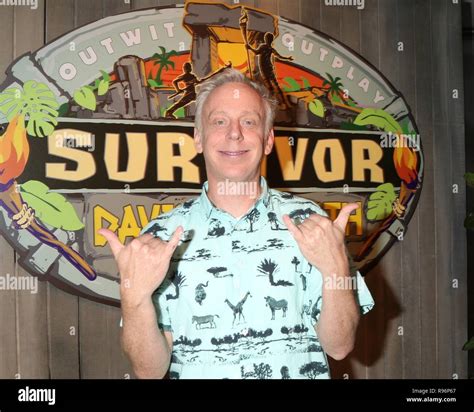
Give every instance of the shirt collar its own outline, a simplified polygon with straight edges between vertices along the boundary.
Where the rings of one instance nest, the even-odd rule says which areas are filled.
[[[260,180],[261,193],[258,199],[240,219],[242,219],[254,209],[256,208],[260,213],[261,218],[262,217],[266,216],[267,209],[269,205],[270,201],[270,195],[268,185],[266,179],[261,175]],[[232,217],[231,215],[221,209],[218,208],[212,203],[207,194],[208,186],[208,180],[203,185],[201,194],[199,198],[200,207],[202,212],[206,219],[210,219],[214,215],[218,215],[222,216],[223,214]]]

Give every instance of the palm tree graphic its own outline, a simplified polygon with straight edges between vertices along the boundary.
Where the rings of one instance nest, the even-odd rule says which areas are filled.
[[[277,272],[278,270],[278,264],[277,264],[270,259],[264,259],[258,267],[257,270],[268,275],[269,277],[270,284],[274,286],[292,286],[293,284],[287,281],[281,280],[280,280],[276,282],[274,280],[273,274]]]
[[[342,89],[343,85],[340,77],[336,77],[334,78],[331,74],[327,73],[326,74],[329,80],[324,79],[323,84],[328,86],[327,93],[328,97],[331,98],[337,96],[343,99],[342,94],[343,96]]]
[[[168,67],[175,68],[174,62],[170,60],[170,57],[178,55],[176,54],[178,53],[174,50],[167,52],[163,46],[159,46],[161,53],[154,53],[151,59],[154,63],[154,66],[159,65],[158,71],[154,80],[156,82],[156,86],[161,86],[163,83],[161,77],[162,71],[163,69],[168,70]]]

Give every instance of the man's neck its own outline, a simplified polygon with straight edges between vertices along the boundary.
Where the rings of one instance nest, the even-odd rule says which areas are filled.
[[[261,194],[260,176],[258,176],[254,179],[243,182],[234,182],[229,180],[221,181],[210,177],[208,180],[208,187],[207,194],[209,199],[216,207],[225,211],[234,217],[239,218],[253,206]]]

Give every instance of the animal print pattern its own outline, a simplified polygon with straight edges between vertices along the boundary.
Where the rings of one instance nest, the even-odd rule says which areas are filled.
[[[319,318],[322,302],[322,278],[320,272],[306,261],[282,220],[282,214],[288,214],[297,222],[301,222],[313,213],[326,214],[319,206],[309,200],[270,189],[261,177],[262,195],[240,220],[213,206],[206,194],[207,181],[200,196],[151,221],[142,231],[168,240],[178,225],[182,225],[185,233],[172,258],[166,279],[153,295],[159,327],[173,334],[173,349],[170,368],[170,378],[298,379],[330,378],[328,364],[314,327]],[[374,303],[361,275],[356,273],[358,287],[357,294],[362,314],[368,312]]]

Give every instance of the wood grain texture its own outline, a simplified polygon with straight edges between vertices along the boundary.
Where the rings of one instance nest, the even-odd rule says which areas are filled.
[[[420,242],[418,223],[419,213],[415,212],[410,221],[407,232],[400,243],[402,264],[401,271],[401,284],[402,290],[401,303],[404,308],[410,307],[410,313],[403,313],[403,334],[402,338],[403,364],[403,378],[421,378],[421,356],[422,348],[420,332],[421,328],[421,312],[419,304],[420,300],[420,274],[418,246]],[[402,0],[397,2],[397,25],[398,31],[397,40],[403,46],[403,50],[397,53],[398,59],[399,78],[398,89],[402,90],[405,99],[412,112],[416,107],[416,78],[413,74],[413,69],[416,61],[414,36],[415,28],[415,3],[410,0]]]
[[[399,241],[392,246],[381,262],[386,281],[384,295],[386,331],[386,338],[384,348],[384,358],[385,376],[392,378],[403,378],[403,348],[402,344],[404,331],[403,324],[403,312],[400,311],[402,296],[401,269],[402,265],[401,246]],[[378,11],[379,29],[379,40],[380,60],[379,69],[394,86],[398,89],[399,76],[397,42],[399,33],[397,27],[398,18],[397,4],[396,0],[379,1]]]
[[[22,378],[49,378],[48,326],[47,307],[47,284],[43,281],[39,281],[37,293],[31,293],[31,290],[17,290],[17,338],[18,360],[18,372]],[[43,45],[45,40],[44,27],[45,1],[38,1],[38,8],[34,10],[29,7],[15,7],[14,12],[14,57],[16,58],[32,50],[36,50]],[[29,273],[20,266],[19,255],[16,254],[15,273],[17,277],[30,277]]]
[[[17,319],[16,310],[16,292],[13,290],[2,290],[0,293],[0,349],[0,378],[14,378],[18,371],[18,360],[16,330]],[[0,38],[10,40],[5,42],[0,49],[0,83],[5,79],[4,73],[8,66],[14,58],[14,44],[13,40],[14,26],[14,8],[5,8],[0,15]],[[4,238],[0,236],[0,277],[15,276],[15,254],[13,250]]]
[[[467,338],[467,302],[466,237],[462,225],[465,211],[464,110],[460,5],[444,0],[365,0],[365,8],[325,6],[324,0],[243,0],[238,3],[253,6],[282,16],[322,31],[356,51],[377,68],[404,96],[413,113],[421,135],[424,157],[423,187],[417,210],[411,220],[403,241],[395,244],[382,260],[365,277],[377,306],[361,320],[354,353],[343,362],[331,362],[334,378],[447,378],[467,376],[467,355],[460,349]],[[131,366],[120,349],[120,310],[68,294],[45,282],[39,282],[38,294],[27,291],[0,291],[0,378],[13,378],[19,372],[22,378],[132,378]],[[0,81],[4,79],[3,73],[14,58],[31,51],[77,27],[110,15],[143,8],[176,4],[165,0],[41,0],[38,9],[3,7],[0,16],[0,35],[4,40],[0,49]],[[19,258],[4,239],[0,239],[0,275],[29,276],[19,265]],[[398,42],[403,42],[403,51],[397,51]],[[453,98],[453,89],[458,89],[458,98]],[[226,0],[226,4],[237,4],[232,0]]]
[[[425,160],[424,165],[423,187],[417,210],[419,231],[423,234],[418,246],[420,273],[420,300],[419,304],[421,315],[420,335],[421,355],[421,378],[437,377],[437,342],[436,311],[432,309],[436,307],[436,257],[434,197],[433,127],[432,94],[432,68],[431,38],[432,33],[431,16],[431,6],[422,0],[417,0],[415,4],[415,20],[419,29],[415,30],[415,69],[416,83],[415,87],[416,97],[415,115],[420,134],[422,138],[423,151]]]
[[[72,379],[79,378],[79,348],[78,307],[78,298],[67,293],[48,283],[47,288],[48,332],[50,378],[56,379]],[[46,6],[46,22],[45,29],[46,43],[57,38],[74,27],[74,20],[75,4],[74,0],[59,1],[47,1]],[[61,20],[56,16],[62,16]]]
[[[455,63],[463,57],[461,23],[461,4],[448,4],[448,26],[449,30],[448,43],[448,54],[447,58],[449,75],[448,80],[448,89],[453,93],[458,90],[458,98],[453,98],[448,110],[448,123],[451,130],[452,181],[458,190],[453,194],[451,207],[453,212],[452,229],[452,238],[451,251],[458,250],[457,258],[451,260],[452,265],[451,272],[452,281],[458,283],[452,288],[453,298],[453,311],[451,315],[453,326],[453,374],[463,378],[467,376],[467,353],[461,350],[464,344],[468,339],[467,332],[467,318],[462,315],[466,312],[467,302],[467,263],[466,233],[463,224],[466,213],[466,188],[463,176],[466,170],[465,159],[465,144],[463,76],[463,67]]]
[[[383,353],[386,339],[387,327],[385,315],[387,306],[385,296],[386,270],[382,259],[364,278],[373,296],[375,303],[374,309],[365,316],[361,321],[361,327],[366,327],[365,347],[357,347],[358,357],[360,361],[366,360],[367,368],[367,377],[372,379],[385,378],[385,370]],[[365,2],[365,8],[360,15],[360,54],[370,63],[376,67],[380,66],[379,22],[378,11],[378,0],[370,0]],[[391,298],[392,294],[386,294]]]

